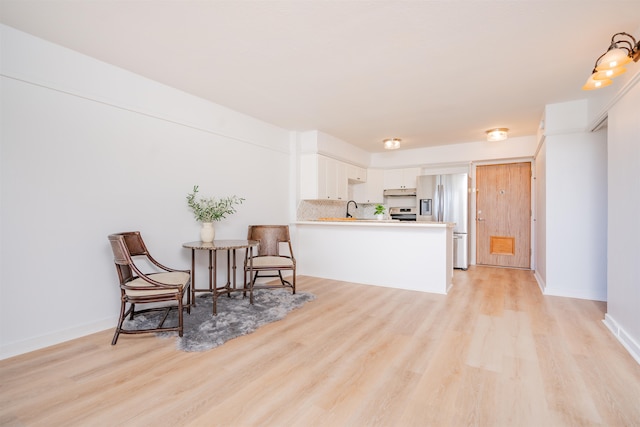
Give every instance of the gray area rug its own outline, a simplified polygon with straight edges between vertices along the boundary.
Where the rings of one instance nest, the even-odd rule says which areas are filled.
[[[307,292],[297,292],[294,296],[289,289],[261,290],[254,291],[254,305],[250,305],[248,296],[244,299],[241,292],[233,293],[230,298],[225,295],[220,296],[217,301],[217,316],[212,316],[212,295],[207,293],[196,296],[196,307],[192,307],[191,314],[184,313],[184,328],[183,337],[177,339],[177,348],[184,351],[191,352],[205,351],[216,347],[233,338],[251,333],[262,325],[282,319],[291,311],[314,299],[314,295]],[[136,316],[133,321],[126,320],[125,328],[152,328],[156,326],[165,312],[153,312]],[[172,310],[164,324],[166,326],[177,325],[177,310]],[[178,337],[177,332],[166,332],[156,334],[161,337]]]

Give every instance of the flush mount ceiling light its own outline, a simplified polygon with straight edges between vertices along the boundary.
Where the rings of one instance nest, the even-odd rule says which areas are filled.
[[[383,140],[384,148],[390,150],[401,148],[400,147],[401,138],[392,138],[391,139],[387,139]]]
[[[499,141],[506,140],[508,137],[508,133],[509,129],[507,128],[495,128],[486,131],[487,137],[487,141]]]
[[[584,90],[592,90],[607,86],[613,83],[611,79],[620,75],[627,71],[624,66],[632,61],[637,62],[640,60],[640,44],[634,37],[626,32],[617,33],[612,36],[611,43],[606,52],[597,59],[590,77],[582,88]]]

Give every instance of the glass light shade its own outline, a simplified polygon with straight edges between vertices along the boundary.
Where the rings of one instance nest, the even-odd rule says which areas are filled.
[[[618,76],[626,72],[626,67],[620,66],[615,68],[598,71],[592,74],[592,78],[596,80],[604,80],[613,78]]]
[[[604,79],[598,80],[594,79],[594,78],[595,73],[590,76],[585,84],[582,88],[584,90],[592,90],[607,86],[611,84],[613,80],[606,78],[608,79]]]
[[[494,129],[488,130],[486,131],[487,137],[487,141],[499,141],[506,140],[508,137],[508,128],[496,128]]]
[[[608,51],[601,59],[596,67],[596,70],[599,71],[616,68],[617,67],[623,66],[632,61],[632,60],[628,55],[628,51],[624,49],[616,48]]]
[[[397,138],[393,138],[391,139],[387,139],[383,140],[384,148],[389,150],[396,149],[400,148],[400,145],[401,139]]]

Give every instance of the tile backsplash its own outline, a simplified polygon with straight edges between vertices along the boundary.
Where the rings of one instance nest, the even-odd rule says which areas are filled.
[[[317,220],[319,218],[341,218],[346,216],[346,210],[347,202],[343,201],[327,200],[301,200],[297,209],[297,221]],[[372,219],[376,218],[374,214],[376,203],[358,203],[356,208],[352,202],[349,208],[349,213],[355,218]],[[388,218],[388,212],[385,212],[385,219]]]

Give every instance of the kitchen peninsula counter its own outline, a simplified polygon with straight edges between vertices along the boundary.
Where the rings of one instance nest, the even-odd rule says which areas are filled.
[[[445,294],[452,285],[453,275],[453,232],[454,224],[433,222],[410,222],[391,220],[311,220],[297,222],[291,226],[295,230],[297,270],[298,274],[350,282]]]
[[[448,223],[429,221],[411,221],[389,220],[363,219],[347,220],[338,219],[334,220],[315,220],[299,221],[295,224],[312,224],[310,225],[322,224],[356,226],[395,226],[418,227],[432,227],[441,228],[454,227],[454,223]]]

